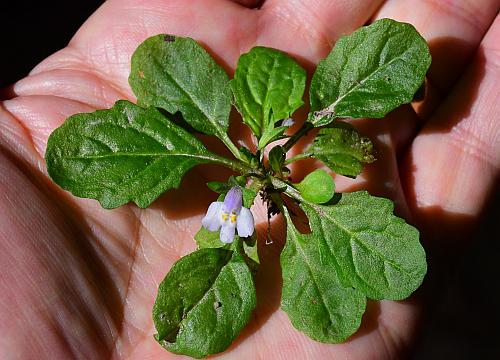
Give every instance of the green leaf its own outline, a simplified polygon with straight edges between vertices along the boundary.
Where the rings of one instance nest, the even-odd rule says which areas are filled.
[[[314,203],[320,204],[328,202],[333,196],[335,191],[335,184],[332,177],[324,170],[318,169],[308,174],[300,183],[294,185],[300,192],[303,198]]]
[[[53,180],[63,188],[70,191],[76,196],[97,199],[104,208],[114,208],[133,201],[140,207],[147,207],[166,190],[178,187],[184,174],[195,165],[208,162],[218,162],[221,158],[207,151],[201,142],[180,127],[172,123],[155,108],[144,109],[126,101],[118,101],[111,109],[73,115],[60,127],[53,132],[49,138],[45,156],[49,174]]]
[[[350,193],[343,193],[337,204],[329,206],[318,205],[310,203],[303,203],[302,207],[308,217],[311,230],[318,237],[324,238],[324,246],[321,247],[323,256],[330,256],[335,259],[335,268],[340,270],[341,279],[348,282],[371,299],[385,299],[398,300],[406,298],[418,288],[422,282],[427,269],[425,252],[419,241],[419,235],[418,230],[408,224],[402,219],[393,215],[393,204],[390,200],[369,195],[366,191]]]
[[[400,105],[411,102],[414,95],[420,87],[431,62],[429,49],[425,41],[412,25],[388,19],[382,19],[359,29],[352,34],[341,38],[326,59],[320,62],[314,74],[310,88],[311,113],[308,120],[316,126],[322,126],[331,122],[334,118],[341,117],[362,118],[360,117],[381,118]]]
[[[259,143],[259,149],[280,137],[287,128],[285,125],[276,130],[275,125],[278,121],[289,118],[294,111],[303,105],[302,97],[305,89],[306,71],[290,57],[282,52],[274,49],[262,47],[255,47],[239,58],[234,78],[231,82],[236,107],[242,115],[243,122],[248,125],[256,136],[265,140]]]
[[[207,187],[211,190],[219,194],[224,193],[225,193],[230,190],[230,186],[226,183],[215,181],[211,181],[207,183]]]
[[[234,186],[245,187],[246,183],[246,177],[242,176],[230,176],[227,182],[223,182],[213,181],[208,182],[207,185],[211,190],[219,194],[223,194],[224,196],[222,198],[223,200],[226,193]]]
[[[181,112],[185,121],[198,131],[206,134],[219,136],[226,134],[229,123],[229,114],[231,106],[231,91],[229,87],[229,79],[223,68],[218,65],[202,46],[193,39],[161,34],[149,38],[139,45],[132,57],[129,81],[131,87],[137,97],[139,105],[160,107],[171,113]]]
[[[254,190],[247,188],[242,188],[243,206],[247,208],[249,208],[252,206],[257,195],[257,194]]]
[[[227,244],[220,242],[220,231],[210,231],[206,229],[202,226],[199,231],[195,234],[194,239],[197,244],[199,249],[208,248],[222,248]]]
[[[359,328],[362,316],[365,310],[366,298],[362,292],[349,286],[345,286],[340,280],[334,267],[334,260],[332,256],[324,257],[320,252],[321,235],[313,234],[300,234],[294,227],[288,214],[285,209],[285,216],[287,220],[287,237],[286,244],[281,254],[280,260],[282,269],[283,285],[281,304],[282,309],[288,314],[293,326],[315,340],[327,343],[339,343],[344,341]]]
[[[243,248],[244,252],[248,258],[258,265],[260,261],[258,253],[257,238],[257,234],[255,231],[254,233],[251,237],[245,238],[245,241],[243,241]]]
[[[286,157],[286,152],[281,145],[277,145],[270,150],[268,157],[271,168],[274,172],[281,175]]]
[[[233,186],[238,186],[243,187],[246,185],[247,179],[245,176],[230,176],[227,183],[232,187]]]
[[[312,145],[308,150],[314,157],[320,160],[327,166],[334,171],[339,174],[351,177],[355,177],[362,172],[364,163],[370,163],[374,161],[373,150],[373,146],[369,138],[360,136],[358,132],[349,124],[335,121],[327,127],[321,129],[316,136]]]
[[[257,156],[251,152],[248,148],[244,147],[241,147],[239,150],[242,155],[243,159],[252,167],[255,168],[259,167],[260,163],[260,162]]]
[[[229,244],[222,243],[220,240],[220,230],[212,232],[205,229],[206,228],[201,227],[199,231],[195,234],[194,238],[198,246],[198,249],[209,248],[230,248]],[[257,241],[256,242],[257,236],[256,231],[252,236],[242,239],[242,247],[241,251],[247,263],[251,269],[256,269],[260,263],[258,254]],[[239,243],[240,239],[236,234],[233,243]]]
[[[187,355],[198,358],[221,352],[227,349],[243,328],[250,320],[252,312],[256,305],[256,294],[251,272],[242,257],[239,253],[223,249],[202,249],[188,255],[176,262],[159,287],[157,298],[153,308],[153,320],[158,333],[155,337],[163,347],[172,352]]]
[[[261,138],[260,138],[257,145],[258,150],[262,149],[268,144],[274,141],[285,138],[284,132],[289,128],[285,126],[281,126],[274,128],[270,126],[263,132],[263,133]]]

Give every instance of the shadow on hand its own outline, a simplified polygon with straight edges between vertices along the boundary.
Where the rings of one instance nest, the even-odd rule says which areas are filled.
[[[25,262],[17,264],[21,270],[31,277],[30,286],[18,294],[18,301],[22,302],[23,292],[36,294],[34,306],[28,302],[23,309],[28,313],[32,311],[51,323],[46,329],[48,342],[52,341],[50,331],[71,351],[81,350],[84,355],[88,344],[93,349],[99,349],[99,356],[110,357],[114,351],[114,340],[122,330],[124,313],[123,291],[116,280],[117,276],[105,262],[113,262],[112,254],[107,253],[105,249],[99,247],[99,243],[94,236],[95,231],[87,224],[85,215],[75,202],[60,200],[70,196],[27,164],[18,156],[6,149],[0,152],[0,162],[15,164],[9,172],[13,180],[18,180],[15,186],[22,186],[25,190],[16,201],[25,218],[25,224],[35,235],[30,239],[21,239],[29,245],[22,250]],[[37,297],[46,295],[42,300]]]
[[[415,217],[427,247],[442,246],[449,248],[452,243],[454,248],[470,236],[477,223],[480,214],[474,217],[447,211],[438,206],[422,206],[417,203],[415,176],[416,168],[412,153],[409,153],[405,161],[403,171],[406,175],[403,182],[410,208]],[[429,121],[421,131],[419,135],[444,134],[452,132],[461,122],[469,116],[472,106],[477,99],[480,85],[484,76],[485,59],[483,50],[479,48],[473,63],[461,80],[471,84],[463,91],[456,91],[451,93],[433,114]],[[433,41],[432,46],[437,54],[453,49],[457,54],[467,46],[463,42],[453,38],[446,38]]]
[[[412,359],[430,360],[447,358],[460,359],[499,359],[500,353],[497,341],[500,334],[498,327],[500,320],[500,313],[497,302],[500,295],[500,284],[498,280],[498,254],[500,250],[500,232],[497,224],[500,213],[500,192],[497,190],[473,234],[469,230],[470,236],[468,244],[452,245],[453,234],[445,246],[429,245],[432,249],[429,253],[429,271],[421,293],[424,301],[425,309],[420,335],[416,344]],[[461,219],[457,217],[455,221],[460,224]]]
[[[401,197],[405,194],[399,179],[398,167],[402,158],[401,154],[407,151],[412,140],[422,125],[418,120],[408,120],[408,107],[404,107],[389,114],[386,119],[369,119],[351,121],[356,129],[363,135],[368,135],[375,144],[377,161],[367,166],[361,181],[341,180],[346,186],[345,192],[366,189],[373,195],[386,196],[396,201],[396,213],[410,213],[406,207],[405,201],[415,199],[415,194],[410,192],[414,187],[411,176],[408,182],[404,183],[407,196]],[[439,279],[445,269],[450,263],[450,252],[457,253],[456,240],[469,238],[476,225],[478,218],[447,212],[438,207],[416,208],[415,204],[410,202],[409,207],[415,217],[411,220],[421,230],[423,243],[428,254],[429,270],[424,286],[419,292],[423,297],[428,308],[432,309],[431,299],[442,292],[443,284]],[[423,133],[447,133],[463,119],[469,115],[472,104],[476,100],[479,86],[484,74],[484,55],[480,48],[476,59],[474,71],[465,76],[474,79],[473,85],[464,92],[454,95],[456,101],[446,103],[437,111],[431,125],[424,128]],[[447,79],[439,78],[440,82],[448,81],[449,85],[440,91],[448,90],[460,70],[470,59],[462,53],[470,51],[470,46],[460,40],[453,38],[442,38],[430,43],[431,51],[436,61],[429,74],[438,80],[438,74],[445,68],[449,75]],[[372,303],[365,314],[361,329],[352,338],[360,337],[378,327],[377,319],[379,312],[377,308],[378,303]],[[294,181],[298,181],[317,167],[318,162],[309,158],[296,163],[293,169]],[[435,95],[427,93],[426,97],[420,106],[423,113],[432,113],[436,108],[437,101],[431,98]],[[400,127],[411,127],[404,141],[397,139],[395,135]],[[304,152],[314,135],[310,135],[298,143],[297,147]],[[444,57],[454,59],[453,65],[442,63]],[[456,249],[449,249],[452,242]],[[403,167],[401,174],[406,171]]]
[[[257,296],[257,306],[253,314],[253,319],[244,329],[231,346],[231,348],[234,348],[261,328],[275,311],[279,310],[281,298],[282,280],[280,261],[280,254],[283,248],[285,241],[285,224],[281,216],[275,216],[271,221],[270,234],[267,224],[263,223],[257,225],[258,240],[257,241],[260,264],[257,272],[254,277]]]
[[[499,282],[492,279],[481,290],[478,285],[490,277],[491,272],[484,269],[491,267],[494,262],[490,257],[493,237],[490,230],[481,229],[478,225],[484,225],[484,215],[498,213],[498,206],[491,200],[482,211],[474,216],[448,211],[439,206],[424,206],[417,204],[415,173],[416,169],[414,158],[410,152],[402,170],[408,176],[403,180],[410,208],[415,217],[426,249],[429,266],[427,276],[423,286],[422,293],[426,309],[421,336],[415,358],[420,359],[459,358],[489,358],[494,352],[487,350],[487,339],[498,337],[498,331],[494,330],[500,316],[494,304],[489,304],[490,295],[496,298],[500,292],[499,286],[491,286]],[[431,118],[419,134],[425,135],[449,133],[470,115],[473,103],[477,101],[479,89],[485,73],[485,60],[484,52],[480,46],[471,65],[460,80],[470,85],[446,94],[443,93],[450,90],[461,68],[465,67],[470,58],[467,54],[471,52],[470,45],[454,38],[440,38],[430,43],[432,55],[436,60],[445,58],[454,61],[441,61],[432,68],[429,75],[441,83],[448,81],[449,85],[439,88],[441,94],[423,104],[424,118]],[[447,74],[449,78],[439,78],[441,72]],[[495,223],[490,220],[489,227],[493,228]],[[491,324],[487,319],[492,320],[495,325]]]
[[[219,165],[202,164],[192,169],[183,177],[179,188],[170,190],[165,193],[156,200],[149,208],[162,212],[165,217],[170,220],[175,220],[182,219],[206,213],[209,204],[217,199],[218,195],[207,187],[207,182],[213,181],[226,182],[229,176],[236,174],[231,170]],[[197,138],[202,141],[208,150],[212,152],[226,157],[230,159],[234,159],[234,157],[221,141],[215,137],[196,133]],[[244,136],[249,136],[248,128],[241,125],[241,120],[237,119],[238,115],[233,111],[230,118],[230,132],[241,127],[237,135],[232,138],[240,138]]]
[[[422,119],[427,120],[446,97],[449,92],[463,73],[463,69],[465,69],[470,62],[475,49],[474,46],[461,39],[452,37],[441,37],[428,42],[432,58],[432,63],[427,76],[427,80],[425,86],[425,99],[414,104],[417,113]]]
[[[176,220],[188,218],[197,215],[205,214],[210,203],[217,200],[218,194],[214,192],[207,187],[206,183],[210,181],[217,181],[226,182],[228,177],[235,174],[224,167],[213,165],[200,165],[186,174],[183,178],[179,188],[170,190],[165,193],[150,205],[149,209],[155,210],[160,212],[169,220]]]

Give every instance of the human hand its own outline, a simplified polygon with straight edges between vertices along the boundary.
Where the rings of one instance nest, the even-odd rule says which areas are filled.
[[[71,114],[109,107],[120,98],[134,99],[127,82],[131,54],[144,38],[161,32],[189,36],[201,41],[231,72],[240,54],[259,44],[290,52],[309,69],[326,55],[338,36],[348,33],[372,19],[386,17],[413,23],[429,42],[435,59],[429,75],[431,86],[428,100],[419,107],[419,117],[408,105],[382,120],[355,121],[361,132],[375,138],[379,159],[356,181],[337,177],[338,191],[368,188],[372,193],[393,198],[404,217],[412,216],[418,227],[426,224],[437,237],[451,230],[448,221],[459,215],[476,219],[493,184],[500,163],[494,113],[499,99],[494,77],[498,61],[494,40],[500,36],[498,21],[492,25],[499,2],[491,1],[453,3],[460,8],[425,2],[417,6],[407,1],[302,1],[267,0],[261,10],[250,10],[228,1],[109,1],[82,27],[69,46],[40,64],[30,75],[13,86],[12,91],[18,97],[4,102],[0,112],[0,187],[0,274],[2,343],[0,357],[42,358],[99,357],[172,358],[152,338],[151,309],[158,285],[175,260],[194,249],[193,234],[199,229],[202,216],[213,197],[203,184],[217,176],[212,167],[199,167],[186,178],[180,189],[168,193],[144,211],[132,205],[110,211],[101,209],[96,201],[76,198],[56,187],[47,176],[43,156],[48,135]],[[277,220],[274,229],[275,242],[270,245],[260,244],[262,263],[257,279],[259,304],[253,321],[223,357],[254,358],[334,358],[338,356],[366,359],[396,357],[411,341],[419,310],[412,301],[370,303],[360,331],[344,344],[330,345],[314,342],[294,329],[279,307],[280,276],[278,258],[284,234]],[[466,71],[467,60],[473,55],[488,27],[474,63],[454,88],[453,81]],[[254,210],[262,222],[258,231],[265,233],[265,214],[262,208]],[[233,139],[247,138],[238,125],[233,125]],[[297,174],[313,163],[301,162],[292,170]],[[438,209],[441,222],[431,227]]]

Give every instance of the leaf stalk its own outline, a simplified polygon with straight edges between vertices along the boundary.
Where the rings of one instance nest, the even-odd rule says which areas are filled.
[[[284,164],[285,166],[290,164],[296,161],[312,157],[313,155],[313,153],[303,153],[292,157],[285,160]]]
[[[307,121],[305,122],[304,122],[302,126],[297,132],[293,134],[283,146],[284,150],[287,151],[303,136],[307,134],[310,130],[314,128],[314,125]]]

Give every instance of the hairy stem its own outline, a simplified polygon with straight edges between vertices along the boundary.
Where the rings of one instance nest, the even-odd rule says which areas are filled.
[[[310,130],[314,128],[315,127],[311,123],[306,121],[298,131],[289,138],[287,142],[283,145],[284,150],[287,151],[303,136],[307,134]]]
[[[226,133],[222,133],[219,135],[221,140],[236,158],[237,159],[241,161],[246,163],[246,160],[245,160],[236,146],[229,137]]]
[[[252,172],[253,168],[246,164],[245,162],[232,160],[222,156],[217,155],[213,155],[211,160],[215,163],[222,165],[242,174],[246,174]]]
[[[297,200],[301,201],[305,201],[298,190],[297,190],[291,185],[282,180],[272,176],[271,181],[272,185],[277,189],[284,189],[284,192],[291,197]]]
[[[286,159],[284,163],[285,166],[290,164],[296,161],[312,157],[313,155],[313,153],[302,153],[304,154],[299,154],[290,158]]]

